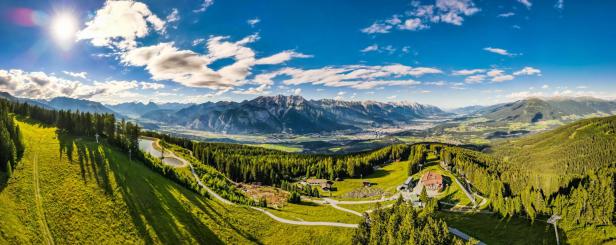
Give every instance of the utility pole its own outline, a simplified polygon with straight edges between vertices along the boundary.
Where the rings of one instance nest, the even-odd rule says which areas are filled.
[[[131,158],[132,149],[129,149],[129,162],[132,162],[132,156]]]
[[[99,134],[97,133],[96,132],[95,136],[97,144],[99,144]]]
[[[559,239],[557,227],[557,221],[561,219],[561,216],[554,214],[548,219],[547,223],[552,224],[553,224],[556,236],[557,245],[559,245]]]

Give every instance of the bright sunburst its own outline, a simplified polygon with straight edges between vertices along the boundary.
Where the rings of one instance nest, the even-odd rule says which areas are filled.
[[[64,49],[68,49],[75,40],[75,35],[78,29],[78,25],[75,16],[68,12],[63,12],[55,15],[52,19],[50,28],[51,34],[56,42]]]

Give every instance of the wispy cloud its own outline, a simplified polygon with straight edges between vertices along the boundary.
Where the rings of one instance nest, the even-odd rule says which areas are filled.
[[[247,20],[247,23],[252,27],[253,27],[261,21],[259,18],[255,18]]]
[[[481,10],[475,6],[473,0],[436,0],[434,4],[423,5],[418,1],[413,1],[411,5],[411,9],[401,14],[394,14],[391,18],[374,22],[369,26],[360,31],[370,34],[381,33],[379,34],[389,33],[394,27],[400,30],[417,31],[430,28],[430,24],[445,23],[460,26],[463,22],[465,17],[472,16]]]
[[[203,0],[203,1],[198,9],[192,11],[196,13],[204,12],[211,6],[215,3],[214,2],[213,0]]]
[[[515,13],[511,12],[505,12],[507,13],[502,13],[498,15],[498,17],[505,18],[511,17],[515,15]]]
[[[532,7],[532,3],[528,0],[517,0],[518,2],[522,4],[528,8],[531,8]]]
[[[511,53],[504,49],[491,47],[487,47],[483,49],[489,52],[501,55],[506,56],[512,57],[518,55],[516,54]]]
[[[63,73],[72,77],[77,78],[87,79],[87,77],[88,73],[86,72],[74,72],[66,71],[62,71]]]

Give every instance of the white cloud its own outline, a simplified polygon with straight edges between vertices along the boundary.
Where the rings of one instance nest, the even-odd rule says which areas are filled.
[[[410,18],[410,19],[405,20],[403,25],[399,25],[398,27],[403,30],[409,30],[413,31],[420,30],[428,28],[428,26],[422,23],[422,20],[418,18]]]
[[[493,77],[491,81],[497,83],[507,81],[513,80],[515,77],[511,75],[501,75]]]
[[[414,86],[422,83],[408,77],[417,77],[429,74],[437,74],[443,72],[435,68],[423,67],[412,67],[396,64],[392,65],[382,66],[351,65],[334,67],[332,66],[314,69],[304,70],[296,68],[285,68],[272,72],[260,74],[254,79],[248,82],[256,84],[273,84],[273,79],[279,77],[284,85],[297,85],[306,84],[321,85],[329,87],[348,87],[356,89],[367,89],[378,88],[388,86]]]
[[[531,97],[541,97],[545,95],[543,92],[536,92],[526,91],[522,91],[520,92],[515,92],[508,95],[506,95],[506,98],[517,100],[524,99]]]
[[[485,72],[485,69],[463,69],[461,70],[456,70],[452,72],[452,75],[457,76],[464,76],[473,75],[478,73],[482,73]]]
[[[342,96],[346,94],[348,92],[343,91],[339,91],[337,94],[338,96]]]
[[[545,84],[540,88],[544,89],[548,89],[549,87],[549,85]]]
[[[446,83],[448,82],[444,81],[440,80],[442,81],[426,82],[423,84],[427,85],[440,86],[444,86],[448,84]]]
[[[169,80],[179,83],[185,86],[207,88],[222,91],[226,91],[249,83],[246,79],[251,73],[252,68],[256,65],[271,64],[278,64],[294,58],[306,58],[310,56],[292,51],[285,51],[265,58],[257,59],[253,50],[245,45],[256,41],[260,38],[255,34],[235,42],[229,41],[229,37],[219,36],[210,37],[206,43],[207,54],[201,54],[188,50],[181,50],[175,47],[173,43],[162,43],[155,45],[136,48],[122,54],[121,59],[124,64],[131,66],[143,66],[151,74],[151,78],[156,81]],[[234,63],[215,70],[207,66],[220,59],[233,59]],[[258,91],[265,91],[268,87],[260,87]]]
[[[489,71],[486,74],[491,77],[493,77],[500,76],[504,74],[504,71],[499,69],[493,69]]]
[[[531,8],[532,4],[529,0],[517,0],[518,2],[522,4],[528,8]]]
[[[524,75],[541,75],[541,71],[538,69],[531,67],[524,67],[524,68],[520,70],[513,73],[513,75],[517,76]]]
[[[301,88],[296,88],[293,92],[293,94],[298,96],[299,95],[301,94],[302,90]]]
[[[509,53],[507,50],[499,48],[487,47],[483,49],[489,52],[505,56],[507,56],[511,57],[517,55],[515,54]]]
[[[214,1],[212,0],[203,0],[202,4],[201,4],[199,9],[193,10],[193,12],[197,13],[201,12],[205,12],[208,8],[214,4]]]
[[[376,23],[376,22],[371,25],[365,28],[361,29],[361,32],[369,34],[381,33],[380,34],[388,33],[392,26],[388,24]]]
[[[87,74],[89,73],[85,72],[75,72],[65,71],[61,71],[65,74],[71,76],[75,78],[78,78],[87,79]]]
[[[419,90],[421,91],[417,91],[422,94],[428,94],[433,92],[429,90]]]
[[[163,31],[166,23],[151,12],[146,4],[140,2],[126,1],[107,1],[103,7],[97,11],[93,19],[87,22],[85,28],[77,33],[77,40],[89,40],[94,46],[115,48],[119,48],[124,50],[136,47],[136,39],[144,37],[153,29],[157,31]]]
[[[66,97],[84,99],[92,99],[104,102],[108,102],[128,99],[137,95],[129,90],[146,87],[150,89],[160,88],[162,84],[156,85],[144,82],[114,80],[101,82],[95,81],[91,84],[85,84],[79,81],[65,79],[61,78],[41,72],[28,72],[16,69],[10,70],[0,70],[0,90],[8,92],[16,96],[37,99],[50,99],[56,97]]]
[[[472,0],[436,0],[434,4],[422,5],[418,0],[411,3],[412,8],[403,14],[395,14],[392,18],[382,21],[377,21],[368,27],[362,29],[362,32],[371,34],[378,33],[388,33],[394,26],[401,30],[409,30],[414,31],[426,29],[430,27],[429,23],[446,23],[461,26],[464,20],[464,17],[471,16],[480,11],[480,9],[476,7]],[[403,22],[400,18],[402,17],[407,19]]]
[[[476,75],[473,75],[466,78],[464,79],[465,83],[470,84],[474,84],[481,83],[486,79],[486,75],[480,74]]]
[[[368,89],[383,86],[410,86],[420,84],[420,82],[409,78],[409,76],[416,77],[422,76],[428,74],[437,74],[443,72],[435,68],[423,67],[411,67],[398,64],[382,66],[351,65],[334,67],[332,66],[314,69],[304,70],[296,68],[284,68],[270,73],[260,74],[267,78],[259,82],[269,81],[270,84],[273,83],[272,79],[276,77],[289,77],[282,80],[283,84],[288,85],[312,84],[317,85],[322,85],[330,87],[349,87],[357,89]],[[254,80],[253,83],[258,83]]]
[[[313,57],[312,55],[308,55],[300,53],[290,50],[286,50],[268,57],[258,59],[255,64],[279,64],[285,62],[294,58],[309,58]]]
[[[392,100],[396,99],[398,97],[395,95],[390,95],[392,96],[388,96],[387,99]]]
[[[146,89],[146,90],[150,89],[152,90],[156,90],[160,89],[165,88],[165,86],[164,84],[156,83],[144,82],[140,82],[139,84],[141,88],[142,89]]]
[[[196,46],[201,44],[205,42],[207,40],[203,38],[199,38],[192,41],[192,46]]]
[[[505,12],[507,13],[502,13],[498,15],[498,17],[505,18],[511,17],[515,15],[515,13],[511,12]]]
[[[359,51],[362,52],[371,52],[378,51],[379,47],[377,44],[373,44],[373,45],[368,46],[361,50]]]
[[[557,3],[555,4],[555,8],[560,9],[562,9],[560,10],[564,9],[564,0],[557,0]]]
[[[255,19],[251,19],[247,20],[247,23],[252,27],[253,27],[260,22],[260,19],[258,18],[253,18]]]

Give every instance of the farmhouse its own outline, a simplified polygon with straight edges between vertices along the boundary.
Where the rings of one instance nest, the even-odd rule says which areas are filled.
[[[333,184],[333,182],[325,179],[319,179],[309,178],[311,179],[307,179],[306,182],[309,185],[318,185],[322,188],[321,189],[326,191],[331,189]]]
[[[443,178],[440,174],[430,171],[429,171],[421,177],[421,182],[426,188],[426,189],[434,191],[441,191],[443,187]]]

